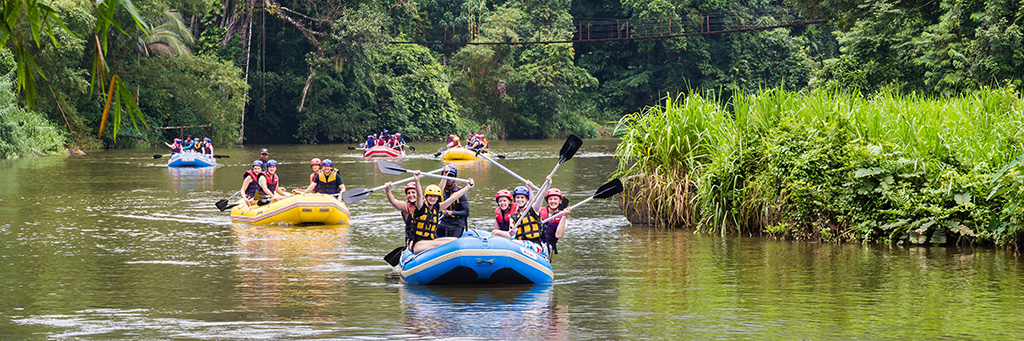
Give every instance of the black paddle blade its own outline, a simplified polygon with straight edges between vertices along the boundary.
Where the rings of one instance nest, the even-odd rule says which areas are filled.
[[[384,161],[378,161],[378,167],[381,173],[392,175],[398,175],[403,174],[407,172],[404,168],[392,163]]]
[[[598,188],[593,197],[597,199],[602,199],[611,197],[623,191],[623,186],[619,178],[617,178],[612,180]]]
[[[439,152],[437,153],[436,153],[432,156],[436,157],[440,156],[442,153],[443,152]]]
[[[356,148],[351,146],[346,147],[350,150],[356,150]]]
[[[507,157],[501,154],[496,154],[495,156],[499,159],[504,159]]]
[[[407,248],[403,246],[397,248],[393,250],[385,256],[383,258],[388,264],[394,267],[398,265],[400,261],[402,252]]]
[[[213,155],[214,158],[230,158],[230,156],[228,155]]]
[[[578,150],[582,144],[582,139],[575,135],[570,135],[565,142],[559,154],[559,163],[562,163],[571,159]]]
[[[348,191],[342,192],[342,196],[343,200],[346,204],[351,204],[362,200],[374,191],[363,188],[356,188]]]
[[[406,145],[411,151],[415,151],[416,149],[412,146]]]
[[[226,199],[221,199],[215,203],[216,207],[221,211],[223,211],[227,208],[228,204],[228,200]]]
[[[569,206],[570,202],[571,201],[567,198],[563,197],[562,200],[557,209],[559,210],[563,210]]]
[[[260,199],[257,203],[258,206],[263,206],[267,205],[271,203],[271,199],[269,198],[263,198],[265,199]]]
[[[155,159],[158,159],[164,156],[162,155],[153,155],[154,160]]]

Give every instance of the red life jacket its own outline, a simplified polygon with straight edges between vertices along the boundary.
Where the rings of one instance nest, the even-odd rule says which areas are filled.
[[[506,211],[502,212],[499,206],[495,208],[495,220],[497,223],[499,230],[504,231],[509,231],[510,229],[511,218],[510,217],[512,213],[518,210],[518,207],[516,203],[511,203],[510,208]]]
[[[274,195],[273,194],[276,190],[278,186],[279,178],[277,174],[276,173],[271,175],[270,173],[264,173],[264,175],[267,180],[267,189],[271,191],[271,193],[266,193],[266,195],[270,196]]]
[[[564,215],[556,218],[544,224],[544,230],[541,239],[550,246],[553,253],[557,254],[556,244],[558,240],[556,236],[557,227],[564,217]],[[557,210],[549,214],[548,207],[542,207],[539,212],[541,221],[545,220],[551,215],[561,212]]]
[[[247,177],[251,177],[251,181],[245,191],[245,195],[249,197],[253,197],[256,193],[261,191],[260,186],[258,180],[259,176],[263,173],[256,173],[251,169],[246,171],[243,175],[243,179]]]

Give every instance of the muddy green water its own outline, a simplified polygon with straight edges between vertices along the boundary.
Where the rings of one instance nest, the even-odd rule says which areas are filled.
[[[350,225],[303,228],[234,224],[213,205],[236,189],[259,147],[269,147],[288,189],[306,182],[310,157],[333,158],[349,188],[374,186],[402,177],[381,175],[374,164],[342,145],[252,146],[241,149],[217,149],[227,156],[215,170],[168,169],[165,159],[152,159],[163,149],[95,152],[87,156],[0,160],[0,318],[0,339],[404,339],[449,338],[522,340],[555,339],[1017,339],[1024,331],[1024,266],[1005,250],[959,248],[828,245],[776,241],[758,237],[704,235],[630,225],[611,201],[595,201],[574,211],[554,260],[555,284],[541,286],[411,287],[394,280],[381,257],[404,241],[400,218],[380,192],[350,207],[354,217]],[[589,196],[615,168],[614,140],[587,140],[576,157],[561,167],[554,181],[574,203]],[[457,163],[461,175],[475,178],[479,186],[471,192],[471,226],[490,228],[496,190],[518,185],[515,179],[483,161]],[[555,164],[561,140],[495,142],[494,151],[509,157],[502,164],[539,183]],[[399,162],[408,169],[437,169],[442,163],[432,156],[437,146],[417,142],[418,151]]]

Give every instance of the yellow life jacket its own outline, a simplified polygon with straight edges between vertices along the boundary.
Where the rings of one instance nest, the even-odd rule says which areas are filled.
[[[439,209],[438,205],[429,206],[425,204],[421,209],[417,209],[413,214],[412,221],[414,223],[413,230],[413,236],[415,241],[424,240],[431,240],[436,239],[436,233],[439,216]]]
[[[539,240],[543,234],[543,229],[539,222],[540,221],[536,213],[530,208],[525,217],[517,228],[516,239],[523,240]],[[511,221],[518,221],[521,215],[518,212],[511,215]]]

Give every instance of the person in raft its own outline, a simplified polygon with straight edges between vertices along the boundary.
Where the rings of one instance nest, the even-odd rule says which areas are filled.
[[[471,143],[467,144],[467,148],[475,151],[483,149],[487,147],[487,141],[484,135],[480,134],[474,136]]]
[[[209,157],[213,157],[214,151],[212,143],[212,140],[208,138],[204,138],[203,143],[200,150],[202,154],[203,154]]]
[[[459,141],[459,137],[453,134],[448,136],[448,142],[445,148],[449,149],[462,146],[461,145]]]
[[[258,203],[254,199],[261,190],[265,193],[273,193],[270,189],[266,188],[265,181],[260,180],[265,177],[265,173],[263,171],[263,162],[256,160],[252,162],[252,168],[243,174],[243,182],[240,191],[244,198],[247,204],[251,205]]]
[[[514,212],[518,210],[518,206],[513,202],[513,192],[506,189],[502,189],[497,192],[495,197],[498,207],[495,208],[495,223],[492,231],[492,235],[512,239],[509,231],[511,223],[510,215]],[[523,186],[516,187],[514,192],[529,196],[529,190]]]
[[[530,197],[529,189],[533,185],[528,181],[523,188],[525,190],[514,191],[513,198],[519,209],[510,216],[511,225],[523,217],[519,225],[510,227],[510,235],[516,240],[521,241],[527,244],[531,243],[541,246],[533,249],[546,257],[550,255],[552,237],[554,236],[553,231],[549,231],[545,226],[540,223],[541,219],[538,213],[542,204],[540,200],[536,200],[533,204],[528,207]],[[546,185],[539,190],[538,193],[544,193],[550,188],[551,178],[549,175],[546,179]]]
[[[442,209],[441,213],[443,217],[438,224],[437,237],[461,237],[467,227],[467,219],[470,214],[468,196],[464,194],[461,196],[455,196],[455,201],[450,205],[450,209]],[[459,192],[460,188],[454,181],[442,179],[438,186],[443,189],[443,198],[452,198],[454,193]],[[451,165],[443,165],[442,175],[450,177],[458,177],[458,172],[455,166]]]
[[[455,240],[457,237],[437,237],[437,225],[442,211],[448,208],[456,199],[465,195],[474,185],[473,179],[468,179],[468,185],[452,195],[447,199],[442,201],[442,192],[440,187],[436,185],[430,185],[424,190],[421,185],[420,180],[421,172],[417,170],[414,176],[418,197],[416,203],[416,209],[413,214],[413,239],[407,247],[417,254]]]
[[[182,147],[183,152],[188,152],[192,151],[195,146],[191,136],[187,136],[183,142],[183,149]]]
[[[279,186],[279,178],[276,172],[278,165],[276,160],[272,159],[266,162],[267,167],[261,178],[260,176],[258,180],[261,189],[254,198],[256,201],[266,198],[270,198],[272,202],[278,201],[288,195],[283,186]]]
[[[341,177],[337,170],[333,168],[333,162],[329,159],[324,159],[321,163],[322,168],[318,171],[313,183],[304,191],[307,193],[313,193],[314,189],[316,193],[328,194],[331,195],[336,196],[340,193],[345,191],[346,189]]]
[[[312,190],[300,189],[294,189],[292,193],[301,194],[315,193],[316,189],[316,177],[321,168],[322,161],[318,158],[314,158],[310,160],[310,164],[312,171],[309,177],[309,184],[308,188],[312,188]]]
[[[542,241],[549,247],[549,252],[553,254],[558,254],[556,245],[558,240],[564,236],[567,219],[567,215],[571,212],[571,208],[566,208],[564,214],[544,224],[543,229]],[[548,206],[540,208],[539,213],[540,222],[552,216],[562,212],[559,208],[564,199],[562,192],[557,188],[551,188],[546,193],[544,199]]]
[[[407,144],[403,137],[402,137],[401,133],[395,133],[393,141],[394,141],[394,148],[398,150],[403,150]]]
[[[269,152],[267,148],[262,148],[260,151],[259,156],[259,160],[262,164],[264,170],[266,170],[266,163],[268,162],[269,158]]]
[[[407,201],[405,202],[400,201],[395,198],[391,191],[393,183],[388,181],[385,185],[387,198],[393,207],[401,212],[405,224],[406,240],[407,244],[413,240],[416,223],[412,218],[416,208],[416,203],[419,197],[417,187],[415,182],[408,183],[404,188]]]
[[[171,154],[177,154],[182,152],[183,151],[182,140],[179,138],[175,138],[172,144],[164,143],[167,147],[171,149]]]

